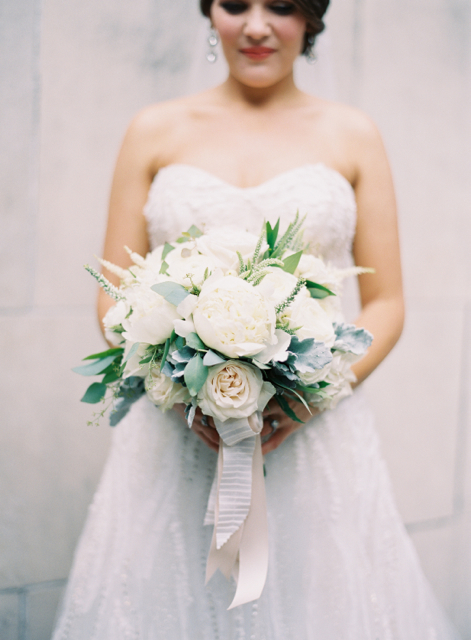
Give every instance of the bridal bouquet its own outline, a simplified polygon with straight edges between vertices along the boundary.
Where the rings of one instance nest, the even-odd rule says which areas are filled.
[[[297,215],[283,234],[279,233],[280,220],[273,226],[266,222],[259,237],[233,228],[222,228],[203,234],[193,226],[176,241],[156,248],[144,258],[128,250],[134,265],[126,271],[103,260],[103,265],[122,279],[118,289],[90,267],[86,267],[115,302],[104,318],[105,334],[113,348],[87,358],[90,362],[74,370],[84,375],[103,375],[102,381],[92,383],[81,400],[92,403],[101,402],[110,389],[114,406],[109,421],[115,426],[143,393],[165,412],[176,403],[185,403],[188,423],[191,428],[197,407],[213,420],[221,438],[218,470],[211,493],[205,523],[214,525],[214,535],[207,568],[208,579],[218,567],[228,577],[238,565],[238,588],[231,607],[259,598],[265,581],[268,556],[266,517],[260,435],[263,424],[261,413],[273,397],[290,418],[299,422],[292,400],[309,408],[329,409],[351,392],[351,364],[364,354],[373,337],[365,330],[342,322],[338,299],[343,278],[361,269],[338,270],[302,250],[302,222]]]

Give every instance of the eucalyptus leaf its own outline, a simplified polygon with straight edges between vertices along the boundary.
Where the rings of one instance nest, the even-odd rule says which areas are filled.
[[[168,263],[164,260],[161,265],[161,267],[159,271],[159,274],[162,274],[167,275],[167,271],[169,266]]]
[[[113,370],[106,372],[102,380],[103,385],[104,384],[110,384],[120,379],[120,377],[121,377],[117,371],[113,368]]]
[[[203,359],[203,364],[206,366],[213,366],[224,363],[226,359],[218,354],[211,350],[208,350]]]
[[[175,340],[175,345],[177,350],[178,350],[182,349],[185,345],[185,339],[181,336],[177,336]]]
[[[118,399],[111,412],[109,418],[110,426],[116,426],[128,412],[133,403],[139,399],[145,392],[144,381],[142,378],[135,376],[131,376],[125,379],[121,384],[117,394]]]
[[[167,281],[165,282],[159,283],[152,286],[151,289],[163,297],[169,302],[177,307],[190,293],[181,285],[173,282]]]
[[[165,361],[162,368],[161,369],[161,373],[170,378],[172,377],[174,371],[174,367],[167,361]]]
[[[171,251],[175,250],[175,246],[174,248],[170,243],[166,242],[165,242],[161,257],[162,261],[164,261],[166,257]]]
[[[134,356],[138,349],[140,343],[137,342],[133,344],[128,352],[125,357],[123,361],[125,363],[127,363],[130,359],[130,358]]]
[[[72,369],[75,373],[86,376],[90,376],[97,375],[105,371],[105,370],[116,358],[116,354],[112,354],[108,356],[95,361],[90,363],[86,365],[79,366]]]
[[[116,357],[124,352],[124,349],[119,347],[115,347],[117,348],[111,348],[105,351],[98,353],[90,355],[82,360],[101,359],[107,357],[114,354],[115,356]]]
[[[203,386],[206,380],[208,373],[208,368],[203,364],[203,360],[199,354],[196,354],[187,365],[184,372],[184,378],[186,386],[187,386],[191,396],[196,396]]]
[[[186,344],[193,349],[198,350],[206,350],[207,348],[206,346],[199,337],[196,333],[192,332],[192,333],[188,334],[186,338]]]
[[[188,230],[186,233],[192,238],[197,238],[202,236],[204,234],[194,225],[192,225]]]
[[[284,257],[283,264],[284,262],[283,270],[291,274],[294,274],[303,253],[303,251],[300,251],[285,258]]]
[[[195,350],[188,346],[186,346],[181,349],[177,351],[175,351],[171,354],[172,360],[178,363],[187,363],[193,358],[195,354]]]
[[[86,403],[95,404],[103,400],[106,394],[107,389],[107,385],[99,382],[95,382],[90,385],[87,389],[81,401]]]

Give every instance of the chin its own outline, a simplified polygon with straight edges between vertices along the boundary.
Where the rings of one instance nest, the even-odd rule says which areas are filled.
[[[249,70],[245,69],[243,71],[237,70],[231,70],[232,76],[240,83],[248,87],[261,89],[276,85],[287,77],[292,69],[280,71],[276,73],[270,72],[269,70],[260,68],[260,69],[253,68]]]

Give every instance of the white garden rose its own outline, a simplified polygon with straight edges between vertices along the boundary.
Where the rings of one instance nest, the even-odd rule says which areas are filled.
[[[284,309],[280,314],[280,318],[283,323],[287,322],[290,329],[295,330],[296,336],[300,339],[313,338],[326,344],[326,346],[331,347],[335,340],[335,333],[333,325],[329,317],[318,301],[310,297],[299,297],[297,296],[292,304]]]
[[[128,318],[123,321],[124,332],[123,337],[130,342],[141,342],[154,345],[161,344],[170,337],[174,327],[174,320],[181,318],[174,305],[166,301],[163,297],[151,290],[150,285],[135,285],[125,293],[127,298],[134,312]]]
[[[193,320],[196,331],[203,342],[209,347],[229,357],[237,357],[252,356],[260,352],[269,344],[275,344],[277,340],[275,333],[276,318],[274,309],[265,298],[259,290],[240,278],[232,276],[211,277],[204,283],[196,306],[193,312]]]
[[[147,395],[151,401],[163,411],[170,409],[177,403],[186,403],[190,402],[191,398],[190,394],[187,388],[178,383],[173,382],[170,378],[160,372],[159,368],[154,367],[146,377],[145,384]]]
[[[339,270],[333,267],[326,265],[322,259],[309,254],[303,254],[296,269],[295,274],[298,278],[304,278],[322,285],[326,287],[335,293],[340,293],[342,279],[339,274]]]
[[[257,287],[270,302],[274,306],[276,306],[284,301],[290,295],[297,284],[298,278],[294,275],[287,272],[280,268],[274,267],[267,269],[268,273]],[[308,297],[309,293],[306,288],[302,288],[298,295],[302,297]]]
[[[140,361],[145,357],[148,345],[144,343],[138,345],[138,347],[129,358],[129,351],[133,348],[133,344],[127,341],[125,345],[124,358],[126,362],[123,374],[123,378],[127,378],[131,376],[135,376],[144,378],[148,373],[149,369],[149,364],[140,365]]]
[[[245,260],[252,257],[258,241],[258,237],[235,226],[229,227],[221,227],[213,230],[196,239],[196,245],[198,250],[204,255],[213,259],[216,264],[226,272],[229,270],[238,274],[239,260],[237,254],[238,251]],[[266,245],[263,246],[262,252],[266,250]]]
[[[114,346],[119,346],[123,339],[121,334],[112,331],[112,327],[119,327],[124,321],[130,310],[130,305],[126,300],[121,299],[107,311],[103,319],[103,324],[105,331],[105,337],[109,343],[110,343]]]
[[[223,422],[230,418],[237,419],[247,418],[255,412],[263,410],[270,399],[275,393],[275,389],[271,383],[263,381],[262,375],[258,367],[239,361],[230,360],[222,364],[210,367],[208,376],[204,385],[198,395],[198,403],[203,413],[211,416]]]
[[[316,396],[312,396],[311,401],[321,410],[334,408],[342,399],[352,394],[352,390],[351,383],[356,382],[356,377],[350,366],[351,360],[342,353],[336,352],[333,355],[333,360],[323,370],[328,369],[327,375],[321,378],[330,384],[323,388],[323,393],[328,395],[318,401],[315,400]],[[301,379],[306,382],[311,378],[310,374],[301,374]]]
[[[197,286],[201,286],[204,280],[206,271],[213,272],[217,265],[213,258],[200,254],[194,247],[186,246],[190,243],[186,243],[182,245],[177,245],[177,248],[167,254],[165,261],[168,265],[167,273],[170,280],[187,287],[191,286],[192,282]],[[192,277],[191,281],[188,276],[190,273]]]

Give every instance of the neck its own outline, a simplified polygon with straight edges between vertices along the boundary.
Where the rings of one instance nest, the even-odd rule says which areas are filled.
[[[301,93],[294,83],[293,72],[275,84],[267,87],[253,87],[242,83],[230,74],[221,87],[226,97],[232,101],[237,102],[243,105],[254,107],[273,107],[290,102],[300,97]]]

